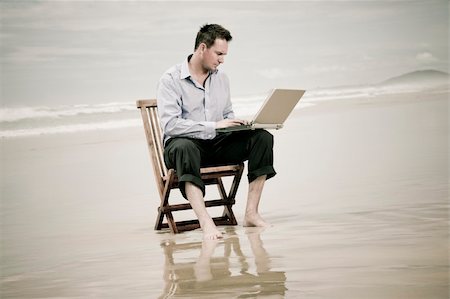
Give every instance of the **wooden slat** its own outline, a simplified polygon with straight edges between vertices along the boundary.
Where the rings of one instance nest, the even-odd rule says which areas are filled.
[[[155,99],[143,99],[136,101],[137,108],[141,108],[156,107],[157,105],[157,100]]]
[[[164,162],[163,153],[163,147],[161,137],[161,128],[159,123],[159,119],[156,108],[152,107],[154,108],[148,108],[151,125],[152,131],[152,138],[153,138],[155,154],[160,172],[160,176],[163,177],[167,175],[167,169]]]
[[[158,189],[161,197],[163,196],[164,184],[164,183],[161,177],[161,170],[160,170],[158,165],[159,165],[155,152],[154,144],[152,134],[152,129],[150,124],[148,111],[146,108],[142,108],[140,109],[144,127],[149,153],[152,161],[152,164],[155,178],[157,182]]]
[[[205,167],[200,169],[200,172],[202,176],[202,178],[206,179],[210,179],[215,178],[227,176],[233,176],[237,173],[243,170],[244,166],[243,164],[239,164],[237,165],[220,166],[214,167]],[[167,180],[167,176],[162,179]]]
[[[164,173],[164,169],[161,166],[159,154],[158,149],[158,145],[156,142],[156,135],[154,123],[153,116],[151,112],[151,109],[147,109],[148,120],[150,128],[150,137],[152,141],[152,156],[157,168],[159,177],[167,175]]]
[[[199,221],[197,220],[186,220],[184,221],[175,222],[177,227],[179,232],[188,231],[200,228]],[[225,216],[220,216],[222,217],[212,217],[213,220],[216,225],[234,225],[236,224],[231,224],[231,222],[229,218]],[[163,223],[161,228],[169,228],[169,224],[167,223]]]
[[[192,209],[191,205],[188,203],[184,203],[186,204],[175,204],[167,206],[165,206],[161,208],[160,209],[161,212],[166,213],[170,211],[180,211],[185,210]],[[235,200],[224,200],[220,199],[218,200],[209,200],[205,201],[205,206],[207,207],[211,207],[227,205],[231,205],[235,204]]]
[[[239,164],[237,164],[235,165],[218,166],[212,167],[205,167],[201,169],[201,174],[216,173],[220,172],[239,171],[243,166]]]

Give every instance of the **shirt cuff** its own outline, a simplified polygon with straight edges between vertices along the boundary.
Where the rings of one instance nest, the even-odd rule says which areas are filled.
[[[216,123],[214,122],[203,122],[204,125],[206,129],[205,131],[206,139],[212,139],[216,137]]]

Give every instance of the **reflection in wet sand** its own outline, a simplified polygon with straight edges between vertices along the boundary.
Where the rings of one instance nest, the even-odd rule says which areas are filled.
[[[284,271],[272,271],[271,266],[271,259],[262,242],[261,235],[263,228],[247,228],[244,236],[239,236],[232,226],[227,231],[227,237],[223,240],[183,243],[177,243],[172,239],[161,244],[164,251],[165,262],[163,275],[165,283],[164,293],[158,298],[167,298],[185,295],[193,297],[235,298],[243,298],[263,296],[273,298],[283,298],[287,289],[285,285],[286,275]],[[187,251],[199,251],[199,257],[177,260],[177,255],[181,255]],[[241,247],[241,242],[248,242],[251,249],[250,256],[245,255]],[[256,273],[251,273],[253,267]],[[254,264],[249,264],[252,259]]]

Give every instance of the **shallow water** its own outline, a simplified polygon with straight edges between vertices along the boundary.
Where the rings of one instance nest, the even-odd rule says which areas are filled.
[[[387,207],[383,210],[370,210],[347,213],[330,213],[326,215],[314,213],[273,217],[276,226],[263,230],[255,228],[223,227],[224,240],[200,242],[201,233],[197,231],[175,236],[168,233],[151,233],[140,231],[94,236],[87,238],[73,237],[72,243],[76,248],[66,244],[71,238],[61,237],[58,242],[48,243],[49,251],[54,246],[65,246],[65,256],[48,256],[44,253],[34,252],[34,259],[47,258],[26,271],[3,277],[3,298],[233,298],[446,298],[448,294],[447,234],[446,205],[430,204]]]

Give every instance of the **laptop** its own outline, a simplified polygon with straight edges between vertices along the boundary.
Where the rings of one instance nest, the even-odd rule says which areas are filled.
[[[216,129],[216,133],[221,133],[244,130],[265,129],[281,129],[285,121],[305,92],[305,90],[281,89],[273,89],[258,112],[248,124]]]

